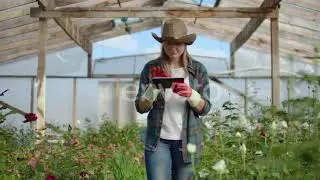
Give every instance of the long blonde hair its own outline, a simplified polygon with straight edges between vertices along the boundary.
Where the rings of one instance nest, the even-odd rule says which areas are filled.
[[[185,71],[186,72],[187,72],[187,68],[189,63],[190,63],[191,59],[190,60],[190,55],[187,50],[187,46],[185,46],[185,49],[183,53],[180,57],[180,64],[183,68]],[[169,66],[167,62],[169,59],[169,57],[165,52],[163,45],[161,45],[161,52],[160,56],[161,60],[161,68],[162,68],[167,72],[169,72]]]

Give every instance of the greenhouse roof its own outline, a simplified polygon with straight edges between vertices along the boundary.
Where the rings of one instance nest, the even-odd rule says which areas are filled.
[[[217,2],[214,0],[176,0],[174,1],[158,0],[56,0],[52,1],[44,0],[2,0],[0,6],[0,62],[5,62],[18,60],[30,56],[35,56],[39,51],[39,45],[38,41],[39,31],[39,18],[30,17],[30,7],[41,7],[56,10],[72,7],[96,8],[109,6],[112,7],[144,7],[148,6],[157,7],[161,6],[172,7],[196,7],[200,6],[209,7],[215,5],[219,7],[258,7],[262,4],[263,0],[221,0]],[[48,52],[53,52],[79,45],[84,50],[88,52],[92,47],[92,43],[102,40],[126,34],[130,32],[137,32],[161,26],[162,19],[156,18],[75,18],[62,17],[64,18],[51,18],[48,22],[47,48]],[[280,4],[279,19],[279,41],[280,55],[285,56],[294,55],[297,59],[312,63],[316,56],[315,47],[320,41],[320,4],[318,0],[282,0]],[[198,18],[184,18],[189,30],[210,37],[231,43],[243,29],[249,21],[249,18]],[[255,49],[261,51],[270,51],[270,20],[264,20],[247,42],[243,46]]]

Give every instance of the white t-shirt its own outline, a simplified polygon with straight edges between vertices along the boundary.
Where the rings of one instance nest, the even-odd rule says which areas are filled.
[[[185,106],[187,102],[187,98],[185,97],[179,96],[178,94],[174,93],[173,92],[171,88],[166,88],[165,91],[165,107],[163,117],[162,125],[161,129],[160,136],[163,139],[174,140],[181,140],[183,120],[185,111],[186,111]],[[172,77],[184,77],[184,82],[188,84],[189,84],[189,78],[187,74],[184,70],[183,68],[175,68],[177,69],[172,69],[171,72]]]

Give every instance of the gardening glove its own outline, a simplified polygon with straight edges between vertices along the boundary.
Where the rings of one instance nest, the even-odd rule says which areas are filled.
[[[171,87],[174,93],[175,93],[181,96],[186,97],[187,97],[187,100],[192,107],[197,107],[201,100],[202,99],[200,94],[185,83],[174,82]]]
[[[152,66],[151,72],[152,78],[161,77],[169,77],[171,76],[160,67],[158,66],[154,66],[153,68]]]
[[[151,102],[155,101],[157,97],[161,91],[161,89],[156,88],[154,84],[152,83],[148,84],[148,85],[145,91],[142,96],[145,99]]]

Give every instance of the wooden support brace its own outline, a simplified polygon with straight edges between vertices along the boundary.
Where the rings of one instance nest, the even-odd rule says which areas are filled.
[[[64,18],[54,18],[55,21],[68,36],[80,47],[85,51],[88,52],[88,48],[87,50],[88,45],[88,41],[82,33],[80,33],[80,28],[77,24],[73,23],[73,22],[70,18],[66,17]],[[37,8],[39,9],[47,11],[51,11],[52,10],[56,7],[55,0],[38,0],[39,3],[41,8]]]
[[[279,55],[279,19],[277,18],[272,18],[270,19],[271,23],[271,58],[272,74],[271,72],[272,80],[272,105],[279,106],[280,106],[280,65],[279,60],[280,62]]]
[[[247,41],[262,23],[266,17],[255,17],[251,19],[250,20],[242,30],[232,41],[230,45],[230,56],[232,57],[230,63],[231,70],[234,70],[235,66],[234,65],[234,60],[235,62],[234,56],[235,52]],[[260,7],[261,8],[273,8],[273,10],[276,6],[280,1],[281,0],[264,0]],[[275,11],[276,15],[277,18],[278,16],[278,15],[277,11]]]
[[[0,104],[4,107],[10,109],[16,113],[17,113],[23,116],[27,113],[23,111],[18,108],[15,107],[5,102],[0,100]]]

